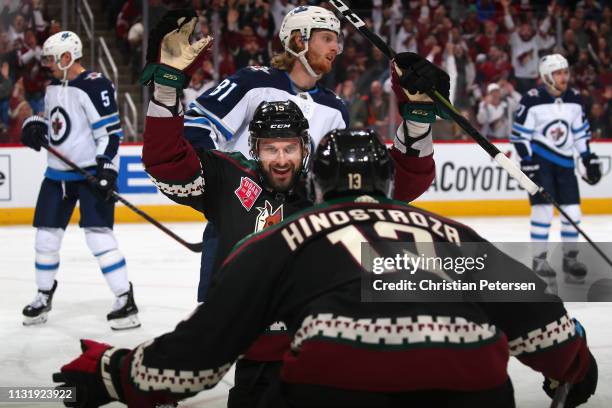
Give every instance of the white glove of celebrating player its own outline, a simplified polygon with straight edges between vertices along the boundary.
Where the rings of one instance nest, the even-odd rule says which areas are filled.
[[[180,9],[167,12],[161,20],[149,33],[147,49],[147,62],[140,79],[141,83],[145,85],[155,83],[154,100],[169,108],[178,109],[180,92],[190,81],[189,76],[200,67],[212,44],[212,38],[208,36],[190,45],[189,38],[194,30],[197,19],[196,13],[190,9]]]

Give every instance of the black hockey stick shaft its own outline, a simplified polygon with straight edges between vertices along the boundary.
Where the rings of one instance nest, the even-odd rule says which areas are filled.
[[[186,241],[177,235],[165,226],[143,211],[131,203],[129,201],[113,190],[111,193],[112,197],[124,204],[124,205],[161,230],[186,248],[194,252],[201,252],[203,248],[203,242],[191,243]],[[95,176],[86,170],[80,167],[55,149],[47,144],[43,144],[42,147],[83,176],[90,183],[95,187],[98,185],[98,180]]]
[[[548,192],[536,184],[527,176],[509,159],[494,145],[483,136],[479,132],[446,98],[435,89],[432,89],[426,93],[433,101],[442,106],[455,122],[501,166],[513,177],[518,181],[521,186],[531,195],[539,194],[548,202],[555,207],[576,230],[583,236],[612,268],[612,261],[590,238],[567,214]],[[351,24],[367,39],[385,55],[389,60],[393,60],[396,54],[394,50],[377,35],[368,28],[364,21],[341,0],[330,0],[330,4]]]
[[[568,395],[571,387],[571,383],[564,383],[559,385],[556,391],[553,399],[551,403],[550,408],[564,408],[566,401]]]

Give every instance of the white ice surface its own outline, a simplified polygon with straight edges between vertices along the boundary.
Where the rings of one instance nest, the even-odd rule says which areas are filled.
[[[104,317],[110,309],[113,299],[94,259],[85,244],[82,231],[71,225],[65,234],[58,277],[59,284],[48,323],[35,327],[22,327],[21,309],[32,300],[35,290],[33,266],[34,229],[30,227],[0,227],[0,386],[51,386],[51,373],[79,354],[78,338],[91,338],[121,347],[130,347],[170,330],[195,307],[196,289],[199,273],[200,255],[188,251],[148,224],[119,224],[115,228],[121,249],[127,259],[130,279],[134,284],[136,301],[140,310],[141,328],[124,332],[111,332]],[[587,330],[590,347],[599,362],[599,390],[586,406],[600,408],[612,408],[612,304],[598,303],[573,303],[566,305],[571,313],[581,321]],[[529,220],[523,217],[471,218],[460,219],[489,240],[495,241],[524,242],[529,239]],[[547,407],[550,402],[541,389],[541,376],[513,359],[510,364],[510,371],[515,389],[517,406],[521,408]],[[233,369],[217,387],[181,404],[182,407],[224,408],[228,391],[233,381]],[[612,216],[589,216],[584,219],[581,225],[596,241],[610,241],[612,234]],[[190,242],[201,241],[202,224],[178,223],[168,225],[171,229]],[[0,403],[1,407],[10,406],[22,408],[28,406],[53,407],[57,404],[12,404]],[[550,237],[558,237],[559,225],[556,219]],[[115,403],[107,406],[122,406]]]

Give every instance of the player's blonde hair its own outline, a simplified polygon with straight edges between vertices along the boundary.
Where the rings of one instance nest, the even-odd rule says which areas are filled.
[[[271,61],[271,66],[277,69],[286,71],[290,71],[293,67],[297,60],[298,59],[287,51],[282,51],[284,52],[274,55]],[[291,38],[289,42],[289,47],[293,50],[297,52],[301,51],[302,47],[297,44],[297,39],[300,35],[299,31],[295,30],[292,34]]]

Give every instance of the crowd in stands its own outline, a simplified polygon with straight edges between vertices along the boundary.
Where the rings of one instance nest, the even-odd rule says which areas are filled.
[[[483,0],[475,1],[449,0],[352,0],[351,5],[374,31],[393,46],[397,52],[410,51],[419,53],[444,68],[452,77],[451,100],[490,139],[505,139],[509,135],[512,118],[522,94],[539,84],[537,67],[540,56],[559,51],[567,57],[571,68],[571,84],[582,92],[591,123],[594,138],[612,138],[612,71],[610,59],[612,48],[612,13],[610,5],[596,0],[566,1]],[[189,3],[199,14],[198,36],[220,31],[218,81],[247,65],[267,65],[273,55],[282,49],[277,36],[284,13],[298,5],[326,5],[320,1],[288,0],[193,0]],[[398,120],[397,111],[391,98],[388,62],[382,53],[371,45],[348,24],[343,24],[344,50],[338,57],[333,71],[321,81],[348,102],[352,126],[370,126],[387,136],[393,131]],[[140,22],[138,0],[114,0],[117,5],[124,4],[108,20],[115,23],[117,34],[127,44],[135,44],[130,33]],[[194,79],[186,93],[186,102],[215,84],[213,66],[208,62]],[[437,121],[434,136],[443,139],[466,138],[458,128],[449,122]],[[177,1],[149,0],[152,21],[160,17],[167,8],[176,7]]]
[[[41,65],[41,46],[47,37],[60,30],[60,25],[57,21],[49,19],[42,0],[4,0],[0,8],[0,143],[17,143],[20,137],[22,121],[30,115],[44,112],[44,95],[47,79]]]
[[[508,137],[513,114],[519,103],[521,94],[538,84],[537,62],[541,56],[555,52],[564,54],[570,63],[571,85],[581,91],[588,114],[594,138],[612,138],[612,8],[607,2],[595,0],[566,1],[484,0],[352,0],[351,5],[374,31],[393,46],[397,52],[410,51],[419,53],[444,68],[451,76],[451,102],[490,139],[504,139]],[[273,55],[281,50],[278,33],[284,14],[297,5],[327,5],[315,0],[149,0],[149,22],[153,26],[167,9],[192,6],[199,15],[196,37],[217,33],[218,63],[216,73],[212,61],[206,61],[186,89],[184,102],[188,103],[200,94],[240,68],[250,65],[268,65]],[[59,30],[59,24],[45,15],[43,0],[4,0],[0,23],[0,104],[2,115],[0,142],[18,140],[20,120],[41,110],[45,83],[40,68],[40,45],[49,34]],[[372,127],[388,137],[399,120],[390,87],[389,64],[384,56],[348,24],[343,24],[344,50],[338,57],[333,71],[322,79],[323,84],[332,89],[345,100],[350,112],[351,125]],[[125,61],[131,63],[134,79],[139,73],[144,28],[141,14],[142,0],[104,0],[107,28],[114,30]],[[452,122],[438,120],[433,133],[437,139],[468,139]]]

